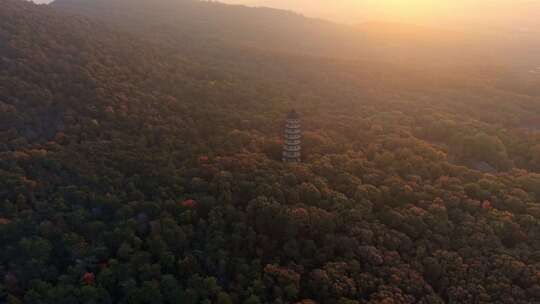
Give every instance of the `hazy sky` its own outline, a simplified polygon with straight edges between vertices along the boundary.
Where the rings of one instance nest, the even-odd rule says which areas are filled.
[[[222,2],[281,8],[297,11],[309,16],[318,17],[346,23],[359,23],[367,21],[381,21],[404,22],[425,25],[457,25],[466,26],[470,25],[499,26],[533,30],[540,27],[540,0],[223,0]]]

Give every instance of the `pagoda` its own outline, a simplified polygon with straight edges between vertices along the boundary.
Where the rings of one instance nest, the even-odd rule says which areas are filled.
[[[283,160],[283,162],[301,162],[301,135],[300,122],[298,113],[293,109],[287,116],[285,129],[284,132]]]

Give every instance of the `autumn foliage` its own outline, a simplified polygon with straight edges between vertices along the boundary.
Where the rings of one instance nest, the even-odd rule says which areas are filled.
[[[502,84],[481,70],[461,73],[379,64],[298,57],[192,37],[162,39],[158,27],[127,29],[120,18],[117,23],[92,20],[98,12],[67,13],[58,6],[45,7],[18,0],[0,1],[0,303],[289,303],[312,304],[403,303],[534,303],[540,301],[540,134],[519,122],[534,124],[539,108],[534,91],[515,88],[511,80]],[[280,162],[282,120],[293,105],[303,117],[305,160],[297,165]],[[112,11],[106,4],[121,2],[94,0]]]

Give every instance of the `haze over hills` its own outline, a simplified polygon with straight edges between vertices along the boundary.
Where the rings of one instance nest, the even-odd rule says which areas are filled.
[[[406,23],[410,24],[458,29],[483,28],[496,28],[517,31],[536,31],[540,26],[538,13],[540,9],[540,4],[534,1],[522,0],[511,1],[501,0],[480,0],[476,1],[460,0],[447,1],[415,0],[404,1],[384,0],[373,1],[369,0],[338,0],[334,1],[314,0],[297,0],[293,1],[281,0],[223,0],[217,2],[246,5],[256,7],[270,7],[293,11],[311,17],[326,19],[340,23],[353,24],[372,22]],[[32,0],[37,3],[49,3],[53,0]]]
[[[230,44],[286,52],[337,58],[380,60],[390,62],[430,65],[516,65],[529,67],[540,62],[540,56],[529,50],[540,46],[540,37],[527,33],[504,33],[497,30],[489,31],[435,29],[427,27],[390,23],[375,23],[363,24],[353,27],[305,17],[289,12],[265,8],[253,8],[226,5],[214,2],[160,0],[137,11],[137,2],[115,0],[111,1],[95,1],[57,0],[53,6],[86,14],[117,25],[121,23],[126,29],[139,29],[143,26],[156,35],[166,35],[170,38],[177,37],[201,36],[209,40],[225,41]]]
[[[138,304],[171,303],[264,304],[496,303],[529,304],[540,300],[540,78],[514,65],[531,62],[535,49],[524,47],[524,58],[503,48],[490,37],[485,42],[447,30],[375,23],[345,26],[274,9],[259,9],[183,0],[59,0],[47,7],[20,0],[0,0],[0,261],[0,303],[61,304],[115,303]],[[294,108],[301,122],[301,162],[285,163],[282,158],[284,120]]]

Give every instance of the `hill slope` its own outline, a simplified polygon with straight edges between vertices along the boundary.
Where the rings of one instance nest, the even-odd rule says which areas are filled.
[[[401,24],[364,24],[356,27],[337,24],[321,20],[307,18],[290,12],[266,8],[252,8],[236,5],[227,5],[212,1],[178,0],[137,1],[117,0],[108,1],[102,0],[56,0],[51,4],[55,7],[79,14],[88,15],[114,25],[146,33],[150,36],[169,41],[180,40],[184,47],[194,48],[198,46],[212,48],[227,46],[240,46],[323,57],[354,59],[362,59],[432,66],[457,65],[464,66],[497,64],[527,66],[539,63],[540,58],[528,50],[540,46],[540,40],[534,35],[507,35],[500,31],[486,32],[482,30],[456,31],[430,29]]]

